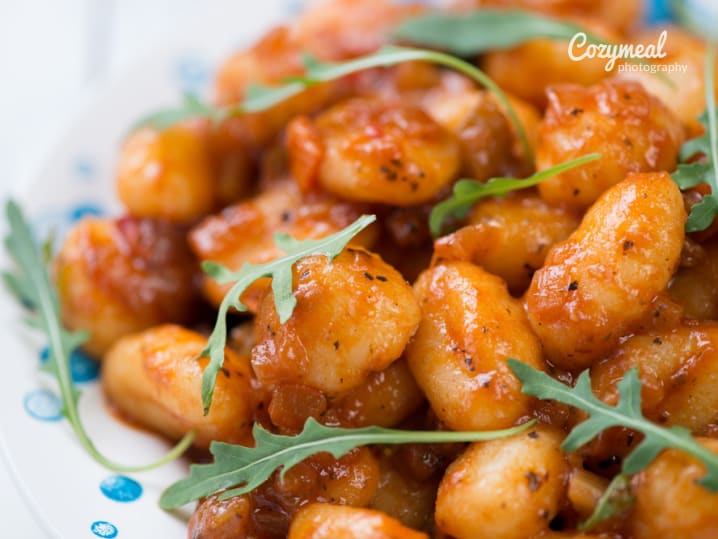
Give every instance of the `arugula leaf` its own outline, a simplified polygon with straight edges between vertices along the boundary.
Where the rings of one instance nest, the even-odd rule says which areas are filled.
[[[590,531],[603,521],[625,514],[635,501],[635,499],[630,489],[630,484],[628,478],[625,474],[620,473],[614,477],[600,498],[594,511],[584,522],[580,523],[578,527],[579,531]]]
[[[194,433],[189,433],[164,457],[157,462],[142,466],[125,466],[112,462],[98,451],[86,432],[79,416],[78,403],[80,393],[72,382],[69,359],[73,350],[85,342],[88,337],[87,332],[72,332],[64,329],[60,320],[58,295],[50,280],[45,260],[47,248],[39,249],[35,242],[30,227],[17,204],[8,200],[6,210],[9,227],[9,233],[5,240],[6,250],[17,266],[17,270],[10,272],[3,272],[3,279],[9,290],[31,313],[26,321],[29,326],[41,330],[48,339],[49,360],[41,367],[57,380],[63,404],[63,412],[82,446],[96,461],[110,470],[124,472],[137,472],[161,466],[179,456],[187,449],[194,439]]]
[[[468,179],[461,179],[454,184],[452,196],[436,205],[432,210],[429,220],[430,230],[435,237],[441,234],[442,228],[447,219],[452,217],[459,219],[465,218],[474,204],[485,197],[494,196],[503,196],[512,191],[528,188],[568,170],[601,158],[601,153],[592,153],[536,173],[528,178],[522,179],[500,177],[489,179],[486,183]]]
[[[644,469],[665,449],[679,449],[697,459],[706,467],[707,473],[697,482],[711,492],[718,492],[718,456],[695,440],[688,429],[678,426],[662,427],[645,418],[641,410],[641,383],[636,368],[629,370],[618,384],[619,403],[614,406],[607,405],[594,396],[588,370],[581,373],[573,388],[554,379],[547,374],[514,359],[508,359],[507,364],[522,383],[522,392],[546,400],[553,400],[576,407],[590,415],[587,419],[575,427],[562,443],[562,448],[568,452],[575,451],[606,429],[613,427],[623,427],[643,433],[644,438],[623,462],[622,473],[616,476],[602,496],[593,514],[582,525],[582,529],[590,530],[604,520],[625,512],[632,501],[627,477]]]
[[[586,33],[588,40],[597,43],[604,43],[603,39],[589,33],[579,25],[520,10],[500,10],[483,8],[466,13],[433,12],[406,20],[399,25],[393,34],[398,38],[418,45],[441,48],[462,56],[480,54],[490,50],[508,48],[535,39],[569,40],[577,33],[582,32]]]
[[[163,509],[172,509],[225,489],[230,489],[220,496],[221,500],[248,493],[267,481],[274,471],[280,469],[281,477],[296,464],[317,453],[329,452],[337,459],[356,447],[373,444],[438,443],[485,441],[512,436],[528,429],[536,420],[531,420],[519,426],[503,430],[478,432],[426,431],[407,431],[373,426],[355,429],[323,426],[312,418],[308,418],[301,433],[295,436],[275,435],[256,424],[252,427],[256,447],[248,447],[213,441],[209,448],[215,459],[212,464],[191,465],[189,476],[173,484],[162,494],[159,504]]]
[[[636,368],[629,370],[617,386],[620,402],[615,406],[609,406],[594,396],[588,371],[581,372],[573,388],[552,378],[547,374],[514,359],[510,359],[506,362],[522,383],[522,392],[543,399],[555,400],[575,407],[589,414],[588,418],[573,429],[561,445],[566,452],[574,451],[591,440],[601,432],[611,427],[623,427],[643,433],[644,438],[623,462],[622,470],[624,474],[631,475],[644,469],[665,449],[672,448],[679,449],[696,458],[707,468],[707,474],[697,482],[712,492],[718,492],[718,456],[697,442],[691,435],[689,430],[679,426],[662,427],[645,418],[641,410],[641,384]]]
[[[702,184],[710,185],[711,193],[704,196],[700,202],[692,206],[685,226],[686,232],[696,232],[704,230],[711,225],[718,212],[718,120],[716,114],[716,109],[714,79],[714,69],[716,61],[716,43],[710,42],[707,48],[704,73],[705,87],[706,112],[697,119],[704,126],[705,131],[702,136],[688,141],[682,145],[679,156],[680,163],[675,171],[671,176],[680,189],[687,189]],[[699,154],[705,154],[705,162],[685,163],[690,159]]]
[[[159,129],[165,129],[183,121],[195,118],[207,117],[217,120],[221,120],[225,116],[225,111],[204,103],[197,96],[190,94],[186,94],[180,106],[173,108],[165,109],[151,114],[143,118],[137,122],[131,127],[130,133],[145,127],[153,127]]]
[[[202,397],[205,415],[209,413],[217,375],[224,362],[227,328],[226,317],[231,307],[239,311],[246,311],[247,307],[239,301],[241,294],[255,281],[264,277],[271,277],[276,310],[283,325],[291,315],[296,304],[292,289],[292,268],[295,263],[308,256],[320,254],[326,256],[330,261],[337,257],[352,238],[376,219],[375,215],[364,215],[342,230],[323,239],[298,241],[283,233],[277,233],[274,237],[276,245],[287,253],[286,255],[266,263],[257,265],[246,263],[238,271],[234,272],[217,263],[206,261],[202,264],[203,270],[219,284],[235,282],[221,302],[216,322],[205,349],[199,355],[210,360],[203,373],[202,388]]]
[[[303,75],[293,77],[283,85],[274,87],[259,85],[250,86],[242,103],[227,108],[217,107],[197,102],[178,109],[170,109],[156,113],[140,121],[137,125],[153,125],[159,128],[167,127],[175,118],[179,120],[200,115],[208,116],[217,119],[265,110],[290,98],[319,83],[338,79],[351,74],[372,68],[390,66],[410,61],[425,61],[453,69],[466,75],[489,90],[501,104],[515,128],[527,160],[532,161],[532,151],[527,135],[517,114],[504,92],[482,71],[472,64],[461,59],[441,52],[408,47],[386,46],[371,54],[340,63],[324,63],[307,54],[303,56],[305,71]]]

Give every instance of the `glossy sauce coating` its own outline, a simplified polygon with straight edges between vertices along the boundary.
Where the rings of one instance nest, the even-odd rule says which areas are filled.
[[[190,319],[196,298],[194,282],[196,266],[186,244],[183,230],[165,222],[127,218],[114,219],[86,218],[76,225],[66,237],[54,262],[53,269],[58,291],[63,322],[69,329],[89,331],[90,339],[83,347],[91,354],[99,358],[121,337],[166,322],[183,322]]]
[[[294,519],[288,535],[288,539],[332,539],[340,537],[344,539],[363,539],[371,537],[373,539],[428,539],[428,535],[409,529],[396,520],[381,512],[367,509],[360,509],[324,504],[313,504],[302,509]]]
[[[675,169],[677,153],[684,136],[680,122],[664,104],[650,94],[638,83],[612,79],[587,88],[576,85],[552,86],[548,91],[549,104],[540,128],[536,159],[537,170],[544,170],[595,151],[601,154],[601,159],[570,170],[541,183],[538,188],[542,198],[553,205],[563,204],[579,209],[586,209],[608,188],[623,180],[631,172],[671,171]]]
[[[318,168],[318,183],[329,192],[351,201],[378,202],[400,206],[409,206],[428,201],[454,178],[460,164],[460,150],[456,139],[421,109],[401,103],[389,103],[371,99],[353,99],[336,105],[319,115],[313,123],[323,146],[323,158]]]
[[[508,427],[531,412],[530,398],[520,392],[520,383],[505,363],[507,358],[516,358],[538,369],[544,368],[540,345],[532,331],[519,301],[510,296],[502,280],[467,262],[453,262],[439,265],[423,273],[415,285],[415,293],[422,310],[421,323],[406,352],[409,365],[419,385],[425,393],[436,415],[450,428],[456,430],[490,430]]]
[[[259,380],[266,385],[291,382],[305,384],[335,395],[360,385],[372,371],[381,371],[399,358],[419,323],[420,310],[411,288],[396,271],[377,256],[359,248],[349,247],[330,263],[324,256],[310,256],[298,262],[293,269],[296,306],[291,317],[282,325],[275,310],[273,291],[268,291],[260,305],[255,325],[257,341],[252,353],[252,366]]]
[[[550,248],[556,243],[564,240],[577,228],[580,221],[576,214],[561,208],[551,207],[534,194],[517,193],[512,196],[482,200],[472,208],[468,221],[468,225],[451,234],[438,239],[434,245],[434,263],[462,260],[471,262],[504,279],[512,293],[521,294],[526,290],[535,271],[541,267]]]
[[[458,539],[525,539],[548,529],[549,522],[556,515],[564,497],[569,468],[560,446],[562,434],[542,426],[510,438],[472,444],[448,469],[439,487],[436,508],[436,522],[439,529]]]
[[[213,401],[209,414],[204,416],[201,395],[201,378],[209,360],[197,358],[206,344],[206,337],[175,325],[164,325],[121,339],[110,350],[103,361],[102,378],[103,389],[111,403],[132,420],[175,440],[192,430],[197,432],[194,444],[201,448],[207,448],[212,440],[216,440],[247,445],[251,443],[252,409],[249,361],[229,350],[225,350],[225,361],[216,383]]]
[[[666,287],[678,263],[683,243],[685,211],[679,190],[667,173],[631,175],[602,195],[586,214],[580,226],[567,240],[552,247],[542,268],[535,273],[526,296],[526,307],[531,326],[539,338],[548,357],[559,366],[569,370],[582,370],[610,352],[622,338],[648,324],[655,313],[653,302]]]

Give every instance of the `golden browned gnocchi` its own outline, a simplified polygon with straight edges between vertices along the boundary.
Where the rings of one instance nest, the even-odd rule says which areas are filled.
[[[427,535],[404,526],[398,521],[381,512],[368,509],[361,509],[329,504],[311,504],[302,509],[293,520],[288,537],[290,539],[331,539],[335,538],[350,539],[363,539],[367,538],[378,539],[428,539]]]
[[[122,147],[116,174],[117,195],[134,217],[165,219],[176,222],[187,223],[205,216],[214,208],[216,195],[212,165],[207,139],[206,126],[202,124],[180,124],[161,131],[149,128],[143,128],[131,134]]]
[[[300,432],[308,416],[327,424],[357,427],[373,425],[395,426],[415,412],[424,401],[424,396],[414,380],[405,360],[401,359],[391,363],[385,370],[370,373],[362,383],[354,388],[331,396],[312,386],[294,383],[286,383],[278,385],[272,389],[268,409],[269,416],[273,424],[286,432]]]
[[[54,262],[54,269],[64,325],[74,330],[87,329],[91,336],[84,347],[91,355],[101,356],[122,336],[137,332],[165,322],[185,322],[191,317],[196,297],[194,283],[195,263],[187,247],[182,230],[164,222],[126,218],[114,220],[89,218],[77,224],[67,236]]]
[[[164,325],[120,339],[108,352],[103,363],[102,376],[103,389],[114,407],[132,421],[161,433],[172,439],[178,439],[193,430],[197,433],[193,444],[206,449],[212,440],[244,444],[251,443],[252,408],[253,404],[250,377],[249,361],[228,349],[225,353],[224,365],[217,379],[212,407],[208,415],[204,415],[200,389],[202,376],[208,360],[197,358],[206,344],[206,338],[195,332],[173,325]]]
[[[409,206],[427,202],[454,179],[460,165],[460,149],[457,140],[420,108],[398,102],[390,103],[368,98],[357,98],[339,103],[319,115],[313,122],[322,157],[316,171],[316,182],[325,190],[344,199],[361,202],[377,202],[399,206]],[[293,162],[304,157],[296,153],[291,156]]]
[[[559,84],[570,83],[586,86],[597,83],[611,75],[611,71],[606,69],[606,60],[599,58],[585,58],[578,62],[571,59],[567,53],[569,41],[560,41],[545,39],[537,39],[507,50],[491,51],[485,55],[482,66],[495,81],[513,94],[543,108],[547,103],[546,88]],[[615,41],[617,37],[616,33],[599,20],[581,17],[574,20],[579,26],[606,40]],[[549,108],[551,105],[551,97],[549,93],[548,98]],[[522,73],[522,77],[517,77],[515,73]]]
[[[706,45],[704,41],[679,27],[672,26],[668,28],[645,29],[634,36],[634,43],[657,43],[661,38],[661,33],[666,31],[666,37],[663,41],[663,58],[652,58],[650,62],[659,66],[670,65],[677,65],[686,70],[662,71],[661,75],[669,80],[669,84],[654,74],[626,66],[626,70],[617,76],[623,79],[637,81],[645,87],[647,91],[659,98],[676,116],[686,127],[695,128],[697,119],[705,109],[704,61]],[[716,70],[716,86],[718,86],[718,70]]]
[[[558,365],[569,370],[582,370],[610,352],[622,338],[648,324],[655,313],[654,300],[666,287],[679,262],[684,236],[685,212],[680,192],[668,173],[633,174],[609,190],[589,209],[579,227],[567,240],[552,247],[542,268],[535,273],[526,296],[526,308],[531,325],[549,358]]]
[[[255,324],[257,337],[252,354],[252,365],[259,380],[266,385],[292,382],[306,384],[333,396],[360,385],[370,373],[383,370],[399,357],[419,324],[420,309],[410,287],[398,272],[375,255],[360,248],[349,247],[330,263],[324,256],[307,257],[296,264],[293,271],[297,304],[292,315],[285,324],[281,324],[275,309],[273,291],[268,291],[260,305]]]
[[[671,171],[675,169],[678,150],[684,138],[683,128],[672,112],[659,100],[651,95],[638,83],[612,79],[587,88],[576,85],[555,86],[548,90],[549,105],[540,128],[536,159],[537,170],[543,170],[592,152],[602,153],[600,160],[570,170],[541,183],[538,188],[542,198],[553,205],[563,204],[580,209],[588,208],[606,189],[622,180],[631,172]]]
[[[320,193],[302,196],[295,183],[283,179],[253,199],[228,207],[218,215],[211,216],[192,229],[189,239],[193,251],[200,260],[209,260],[220,263],[233,270],[238,270],[245,263],[263,263],[279,256],[281,252],[274,243],[274,233],[280,231],[287,233],[297,239],[320,238],[338,231],[351,223],[363,213],[365,207],[340,201]],[[219,305],[231,285],[221,285],[209,277],[204,277],[202,285],[204,294],[213,305]],[[258,283],[247,292],[243,298],[250,310],[255,311],[262,292],[266,287],[267,281]],[[370,228],[358,236],[355,241],[358,245],[371,245],[376,232]]]
[[[438,265],[420,275],[415,285],[415,293],[421,307],[421,323],[406,352],[409,365],[419,385],[425,393],[437,417],[450,428],[456,430],[490,430],[508,427],[531,412],[530,398],[520,392],[520,383],[506,365],[506,358],[516,358],[538,369],[544,368],[540,345],[529,325],[520,302],[510,296],[502,280],[467,262],[453,262]]]
[[[542,426],[509,438],[473,444],[447,469],[439,487],[436,505],[436,522],[438,529],[458,539],[526,539],[548,529],[549,522],[556,516],[565,497],[569,466],[560,446],[562,434]]]
[[[668,425],[680,425],[699,433],[718,421],[718,388],[715,383],[718,378],[718,325],[711,323],[694,324],[688,323],[662,331],[655,331],[635,336],[618,346],[611,356],[595,366],[591,373],[597,395],[608,403],[616,403],[618,398],[616,385],[629,369],[637,367],[642,384],[642,406],[645,415],[660,423]]]
[[[451,234],[438,239],[434,246],[434,263],[462,260],[471,262],[504,279],[512,293],[521,294],[526,290],[535,271],[541,267],[549,250],[555,243],[565,240],[579,225],[578,215],[564,209],[550,206],[534,194],[518,194],[510,197],[486,199],[473,207],[468,219],[468,225]]]
[[[659,537],[668,537],[698,539],[710,539],[718,535],[718,514],[715,510],[718,494],[709,492],[697,483],[697,479],[705,475],[705,467],[687,454],[673,450],[668,450],[661,454],[647,469],[635,476],[632,489],[636,499],[635,507],[631,513],[628,527],[632,537],[636,539],[651,539]],[[718,453],[718,439],[700,439],[700,442],[712,452]]]
[[[680,305],[686,318],[697,320],[718,320],[718,243],[714,240],[700,245],[692,244],[688,249],[684,249],[684,254],[690,253],[690,256],[684,256],[685,261],[675,274],[669,286],[669,292],[671,299]]]

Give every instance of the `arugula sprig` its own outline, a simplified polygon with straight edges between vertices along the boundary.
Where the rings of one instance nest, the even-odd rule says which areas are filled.
[[[416,48],[402,47],[390,45],[368,55],[344,62],[336,63],[321,62],[310,55],[304,55],[303,60],[305,71],[303,75],[289,78],[285,84],[276,87],[256,85],[250,86],[244,99],[240,104],[223,108],[205,104],[200,104],[195,98],[185,102],[184,106],[155,113],[137,123],[135,127],[152,126],[160,128],[167,127],[167,119],[172,123],[200,116],[207,116],[218,119],[265,110],[294,96],[317,84],[334,80],[371,68],[386,67],[411,61],[424,61],[453,69],[466,75],[489,90],[499,101],[514,126],[525,156],[528,161],[532,160],[532,150],[525,130],[515,110],[505,94],[497,84],[480,69],[468,62],[446,53]]]
[[[223,364],[224,360],[227,331],[227,314],[231,308],[244,312],[248,308],[240,301],[240,297],[245,290],[258,279],[271,276],[275,307],[281,323],[285,323],[291,315],[296,304],[292,288],[292,266],[304,257],[318,254],[326,256],[330,261],[339,255],[352,238],[376,219],[375,215],[363,215],[350,225],[337,233],[318,240],[306,240],[298,241],[283,233],[275,233],[274,238],[275,244],[287,254],[264,264],[244,263],[239,271],[231,271],[223,266],[211,261],[205,261],[202,265],[204,271],[220,284],[234,283],[223,299],[218,310],[217,320],[205,348],[199,355],[210,360],[203,373],[202,386],[202,398],[205,415],[209,413],[217,375]]]
[[[209,448],[215,459],[212,464],[191,465],[189,476],[173,484],[161,495],[159,506],[165,509],[174,509],[190,502],[226,489],[230,489],[219,496],[223,500],[250,492],[267,481],[274,471],[281,469],[280,477],[299,462],[315,454],[326,452],[338,459],[356,447],[374,444],[392,445],[414,443],[447,443],[485,441],[516,435],[530,428],[536,421],[532,420],[521,425],[503,430],[478,432],[428,431],[399,430],[374,426],[355,429],[323,426],[313,418],[308,418],[301,433],[295,436],[275,435],[255,423],[253,430],[256,447],[248,447],[213,441]]]
[[[49,359],[41,368],[53,376],[58,384],[63,405],[62,412],[70,424],[80,443],[92,458],[108,469],[120,472],[137,472],[159,467],[181,455],[189,447],[195,436],[194,432],[189,433],[163,458],[151,464],[139,466],[126,466],[113,462],[99,452],[85,430],[79,415],[78,404],[80,393],[72,382],[70,364],[70,357],[73,351],[88,339],[87,332],[74,332],[64,329],[60,320],[58,295],[51,282],[47,268],[48,247],[39,248],[36,244],[31,229],[18,205],[10,200],[6,207],[9,233],[5,240],[6,250],[17,266],[16,271],[3,271],[2,276],[9,290],[29,312],[26,321],[28,325],[43,332],[48,339]]]
[[[611,406],[598,399],[593,393],[588,371],[581,372],[573,388],[564,384],[522,362],[509,358],[506,363],[522,383],[522,392],[542,399],[553,400],[573,406],[587,413],[589,417],[574,428],[562,443],[562,448],[568,452],[575,451],[606,429],[613,427],[624,427],[642,433],[645,437],[622,462],[622,475],[626,477],[639,472],[647,467],[663,450],[671,448],[680,450],[696,458],[705,466],[708,473],[697,482],[711,492],[718,492],[718,456],[695,440],[688,429],[678,426],[662,427],[645,418],[641,409],[641,383],[636,368],[629,370],[617,385],[619,401],[615,406]],[[616,480],[603,496],[594,515],[586,522],[592,526],[625,508],[625,487],[620,480]],[[613,503],[623,495],[623,504]]]
[[[600,159],[601,153],[592,153],[536,173],[528,178],[522,179],[500,177],[489,179],[486,183],[468,179],[461,179],[454,184],[452,196],[436,205],[432,210],[429,220],[430,230],[435,237],[440,235],[445,222],[450,218],[462,219],[467,216],[472,206],[481,199],[492,196],[504,196],[510,192],[531,187],[559,174],[592,161]]]
[[[704,134],[683,144],[679,154],[679,164],[672,177],[682,191],[706,183],[711,189],[711,193],[704,196],[700,202],[692,206],[685,227],[687,232],[696,232],[704,230],[710,226],[718,213],[718,129],[717,124],[714,79],[714,71],[716,60],[716,43],[709,43],[706,51],[704,75],[705,87],[706,112],[697,119],[705,129]],[[687,163],[685,162],[699,154],[703,154],[706,160],[699,162]]]

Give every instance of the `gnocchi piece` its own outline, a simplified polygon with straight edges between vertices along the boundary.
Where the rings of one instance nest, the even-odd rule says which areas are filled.
[[[556,243],[564,240],[578,227],[579,219],[575,214],[562,208],[551,207],[535,194],[518,194],[513,196],[487,199],[474,206],[468,220],[468,225],[451,234],[436,240],[434,248],[434,264],[456,260],[469,261],[504,279],[513,294],[521,294],[526,290],[535,271],[542,266],[549,249]]]
[[[235,53],[220,67],[215,82],[215,93],[218,104],[227,106],[239,103],[246,97],[247,88],[254,84],[272,85],[281,83],[285,78],[301,75],[304,71],[302,56],[306,51],[306,47],[300,42],[296,29],[285,26],[280,26],[269,31],[252,48]],[[270,144],[291,119],[296,115],[313,113],[343,93],[340,84],[329,82],[314,85],[303,92],[265,110],[241,115],[223,122],[224,128],[236,132],[240,143],[262,148]]]
[[[255,320],[256,344],[252,353],[252,364],[259,382],[269,387],[283,383],[298,383],[317,388],[331,397],[361,385],[370,373],[384,370],[401,355],[420,322],[420,309],[410,287],[398,272],[375,255],[357,247],[348,247],[330,263],[325,256],[315,255],[299,261],[293,268],[295,297],[297,301],[293,314],[285,324],[280,324],[271,290],[264,296]]]
[[[437,417],[451,429],[464,431],[501,429],[510,426],[531,412],[531,398],[521,393],[521,384],[506,364],[506,358],[515,358],[539,369],[545,368],[539,343],[531,330],[520,302],[510,296],[502,280],[467,262],[452,262],[426,270],[416,282],[414,290],[422,310],[421,323],[405,354],[415,379],[426,395]]]
[[[232,270],[239,270],[244,263],[265,263],[283,254],[274,244],[274,233],[284,231],[296,239],[321,238],[337,232],[350,224],[366,211],[366,207],[339,201],[331,197],[318,193],[302,196],[294,183],[289,180],[280,180],[255,198],[224,209],[220,214],[209,217],[192,229],[189,238],[191,248],[200,260],[209,260],[220,263]],[[218,306],[231,286],[219,284],[206,275],[201,283],[204,294],[213,305]],[[259,300],[268,285],[268,280],[259,280],[241,297],[252,312],[256,312]],[[371,245],[376,233],[371,226],[353,240],[360,245]]]
[[[538,426],[531,430],[509,438],[473,444],[448,468],[439,486],[435,516],[438,529],[458,539],[524,539],[548,530],[548,523],[558,512],[565,497],[570,468],[560,447],[562,435],[546,426]]]
[[[360,507],[368,506],[375,497],[380,475],[378,460],[369,447],[359,447],[338,459],[327,453],[318,453],[288,470],[283,479],[279,474],[275,474],[273,484],[268,484],[263,494],[268,494],[270,489],[281,495],[292,508],[289,513],[293,513],[308,502],[330,503]]]
[[[327,504],[310,504],[302,509],[295,517],[290,528],[288,539],[364,539],[368,538],[377,539],[429,539],[426,534],[408,528],[395,519],[379,511]]]
[[[313,503],[332,504],[337,507],[348,505],[359,507],[367,506],[375,496],[379,479],[379,469],[377,460],[370,449],[363,447],[351,451],[338,460],[327,453],[317,454],[299,463],[287,471],[282,479],[277,472],[265,483],[248,494],[222,501],[217,494],[209,497],[200,503],[189,524],[189,537],[229,539],[250,538],[274,538],[287,537],[291,520],[301,508]]]
[[[592,378],[597,396],[608,403],[615,404],[618,398],[616,385],[631,368],[638,367],[642,386],[642,406],[645,416],[667,425],[679,425],[698,433],[718,420],[718,325],[709,323],[679,325],[667,331],[653,332],[635,336],[619,346],[611,356],[595,366],[592,372]]]
[[[424,401],[424,396],[417,384],[409,368],[406,360],[402,358],[394,362],[385,369],[379,372],[372,372],[362,384],[332,399],[329,405],[328,417],[336,417],[336,421],[343,425],[359,427],[374,425],[389,427],[397,425],[418,409]]]
[[[433,522],[433,512],[439,478],[420,481],[407,477],[387,458],[381,458],[380,463],[380,477],[377,492],[370,507],[397,519],[405,525],[418,530],[431,530]]]
[[[273,389],[269,406],[269,414],[273,424],[286,431],[295,433],[301,431],[307,418],[312,417],[326,424],[348,427],[362,427],[372,425],[388,427],[396,425],[418,409],[425,399],[413,378],[405,360],[399,359],[382,371],[370,373],[360,385],[334,397],[327,397],[322,391],[310,386],[299,384],[281,384]]]
[[[198,504],[188,523],[188,539],[202,539],[206,538],[219,539],[240,539],[256,537],[258,530],[253,518],[254,503],[249,495],[236,496],[225,500],[219,500],[220,494],[215,494],[204,499]]]
[[[600,159],[557,175],[539,184],[538,190],[542,198],[552,205],[565,205],[578,209],[586,209],[607,189],[622,180],[631,172],[671,171],[675,169],[677,153],[684,138],[683,128],[678,120],[666,106],[637,83],[612,79],[587,88],[576,85],[565,85],[553,87],[548,91],[549,105],[540,128],[536,159],[537,170],[544,170],[593,152],[602,153]]]
[[[679,268],[671,282],[668,289],[671,299],[681,305],[685,317],[689,319],[702,320],[718,320],[718,244],[715,240],[702,245],[698,249],[693,248],[697,253],[696,259],[688,266]]]
[[[165,222],[128,218],[113,219],[87,218],[76,224],[66,237],[53,265],[63,323],[71,330],[87,330],[91,336],[83,348],[92,355],[100,358],[120,337],[166,322],[184,322],[190,319],[196,299],[194,281],[196,263],[188,249],[182,230]]]
[[[633,492],[637,501],[628,521],[628,530],[635,539],[652,539],[658,537],[667,537],[699,539],[710,539],[718,536],[718,514],[715,510],[718,499],[718,494],[710,492],[696,482],[705,475],[705,467],[690,456],[676,450],[667,450],[657,457],[647,469],[633,477]],[[718,440],[703,438],[698,440],[712,452],[718,453]]]
[[[685,71],[661,71],[662,76],[667,77],[673,84],[668,84],[654,74],[634,68],[629,64],[620,67],[618,76],[622,79],[636,81],[643,85],[647,91],[659,98],[676,116],[686,126],[693,129],[698,128],[696,119],[705,109],[705,92],[704,81],[706,45],[705,41],[681,28],[672,26],[668,28],[654,28],[643,31],[634,36],[634,43],[646,44],[658,42],[663,31],[668,32],[662,48],[665,57],[648,60],[655,65],[676,65],[685,66]],[[715,81],[718,88],[718,63],[715,69],[716,74]]]
[[[607,60],[600,58],[584,58],[579,62],[572,60],[567,52],[569,47],[568,41],[560,41],[545,39],[535,39],[507,50],[493,50],[484,55],[482,66],[486,72],[497,84],[511,93],[544,109],[547,103],[547,89],[554,85],[570,83],[583,86],[587,86],[598,83],[611,75],[611,71],[606,68]],[[572,17],[572,22],[586,28],[595,35],[610,41],[618,41],[618,35],[600,20],[582,17]],[[551,97],[549,90],[548,101],[550,107]],[[581,54],[582,50],[577,50],[576,54]]]
[[[131,215],[142,218],[164,219],[180,223],[187,223],[208,215],[214,207],[216,194],[214,172],[205,125],[196,123],[181,123],[159,131],[153,128],[143,128],[129,135],[121,148],[116,173],[116,185],[118,196]]]
[[[193,429],[197,432],[194,445],[206,449],[213,440],[244,444],[251,443],[252,409],[249,361],[227,348],[224,364],[217,378],[212,405],[208,414],[204,416],[201,395],[202,375],[208,362],[207,358],[197,359],[207,342],[206,338],[197,333],[175,325],[163,325],[121,339],[107,352],[102,369],[102,387],[109,401],[124,415],[141,425],[172,439],[178,439]]]
[[[565,241],[554,245],[549,252],[543,267],[535,273],[526,296],[526,308],[532,328],[538,336],[548,357],[559,367],[569,370],[584,369],[611,351],[623,337],[638,330],[649,322],[654,311],[653,302],[666,287],[679,261],[684,238],[685,211],[679,189],[666,172],[650,174],[633,174],[603,194],[585,215],[578,229]]]
[[[454,179],[460,165],[460,148],[455,138],[420,108],[398,102],[386,102],[365,98],[355,98],[337,104],[318,115],[313,121],[317,139],[316,144],[323,157],[317,168],[317,183],[325,190],[347,200],[362,202],[376,202],[401,206],[417,205],[430,200]],[[304,157],[296,152],[290,156],[293,162]]]

